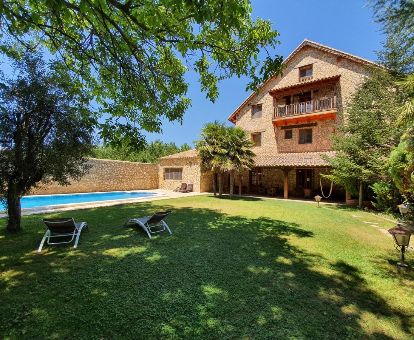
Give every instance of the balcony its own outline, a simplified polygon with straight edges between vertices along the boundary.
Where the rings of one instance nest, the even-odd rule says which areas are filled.
[[[330,119],[335,119],[337,110],[337,103],[336,96],[320,99],[314,99],[309,101],[286,105],[279,105],[274,108],[273,121],[276,126],[285,125],[292,123],[297,123],[311,121]]]
[[[274,108],[274,114],[273,119],[284,118],[284,117],[293,116],[312,113],[335,110],[337,109],[336,96],[322,99],[316,99],[309,101],[287,105],[279,105]]]

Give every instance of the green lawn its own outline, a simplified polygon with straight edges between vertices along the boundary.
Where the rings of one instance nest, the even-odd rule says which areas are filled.
[[[186,198],[63,213],[53,216],[72,216],[89,223],[89,229],[83,233],[78,249],[46,246],[40,255],[35,252],[44,230],[39,215],[23,218],[23,233],[8,236],[4,231],[5,219],[0,220],[0,338],[182,338],[312,338],[414,338],[414,277],[412,273],[398,274],[392,261],[398,258],[391,239],[379,229],[392,227],[393,223],[373,214],[326,205],[318,209],[314,204],[286,201],[243,199],[222,199],[206,196]],[[174,233],[171,237],[165,233],[149,241],[141,231],[121,226],[127,217],[144,215],[159,209],[174,209],[168,221]],[[408,253],[408,259],[414,267],[413,253]]]

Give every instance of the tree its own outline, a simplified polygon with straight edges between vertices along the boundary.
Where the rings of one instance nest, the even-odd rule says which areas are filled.
[[[13,52],[9,40],[31,46],[41,44],[55,56],[60,56],[70,70],[80,79],[85,91],[93,95],[101,113],[108,117],[100,126],[101,137],[115,147],[127,143],[133,146],[144,146],[145,142],[141,129],[153,132],[160,132],[162,118],[180,121],[191,102],[186,96],[188,86],[184,75],[189,69],[198,73],[202,90],[212,102],[218,97],[218,82],[224,78],[246,76],[252,80],[248,87],[255,90],[261,82],[279,72],[282,62],[282,56],[271,56],[276,45],[278,33],[272,29],[270,22],[260,19],[252,20],[252,9],[248,0],[131,0],[127,1],[113,0],[43,0],[35,1],[0,1],[0,28],[3,34],[0,47],[9,54]],[[261,66],[259,54],[265,49],[267,56]]]
[[[327,177],[339,184],[343,185],[348,191],[359,196],[359,206],[362,208],[364,187],[378,181],[384,180],[387,173],[385,166],[390,152],[398,143],[400,131],[395,124],[400,99],[395,87],[394,78],[384,70],[375,70],[355,94],[343,118],[343,126],[339,129],[339,133],[334,138],[334,148],[337,152],[336,156],[328,159],[333,171]]]
[[[226,126],[222,123],[216,121],[212,123],[208,123],[203,127],[200,138],[199,140],[195,142],[196,148],[201,159],[201,165],[203,169],[211,171],[213,175],[213,191],[215,196],[217,193],[217,187],[216,178],[218,175],[219,185],[219,194],[221,197],[223,188],[222,181],[222,173],[221,171],[222,165],[225,161],[225,156],[226,152],[225,147]]]
[[[239,179],[239,196],[242,192],[242,179],[241,175],[244,170],[253,168],[254,163],[254,154],[252,150],[253,144],[245,131],[237,127],[228,127],[226,131],[225,145],[226,153],[225,161],[221,168],[224,172],[229,172],[230,176],[230,196],[232,196],[234,192],[234,175],[238,173]]]
[[[376,19],[382,26],[383,30],[386,35],[386,41],[383,49],[379,54],[381,59],[389,69],[400,74],[414,73],[414,2],[410,0],[375,0],[372,1]]]
[[[392,0],[374,0],[374,7],[377,21],[381,24],[386,35],[386,42],[383,50],[380,55],[385,65],[399,77],[396,85],[402,94],[402,103],[398,108],[397,126],[403,131],[399,144],[392,151],[389,158],[387,170],[391,176],[393,183],[398,189],[401,195],[410,203],[410,218],[414,220],[414,171],[414,66],[414,2],[407,0],[398,1]]]
[[[219,195],[221,196],[223,192],[223,173],[229,173],[230,177],[230,195],[233,195],[234,181],[234,174],[238,172],[240,181],[239,184],[239,194],[241,194],[241,172],[252,167],[254,163],[253,159],[254,155],[251,149],[253,145],[249,139],[245,131],[236,127],[228,127],[221,123],[215,122],[206,124],[203,129],[200,140],[196,142],[196,148],[201,159],[202,167],[213,173],[213,187],[214,195],[216,195],[216,176],[218,177],[219,183]]]
[[[138,151],[127,146],[115,148],[108,145],[95,147],[93,151],[93,156],[97,158],[110,159],[150,163],[157,163],[161,157],[184,151],[190,150],[191,148],[188,144],[184,144],[178,147],[175,143],[167,143],[157,140],[145,145],[143,149]]]
[[[408,75],[401,80],[397,82],[397,87],[398,85],[404,94],[403,104],[401,105],[399,111],[398,124],[403,127],[407,129],[413,126],[414,122],[414,73],[409,75]]]
[[[18,73],[16,77],[8,79],[1,85],[0,92],[0,192],[7,204],[8,220],[7,231],[20,231],[21,213],[21,206],[20,202],[22,195],[26,194],[40,182],[56,181],[62,184],[68,184],[69,178],[79,178],[86,170],[84,157],[91,150],[93,121],[87,108],[89,104],[89,98],[85,96],[70,76],[62,77],[62,72],[56,72],[57,64],[51,65],[52,69],[47,69],[39,54],[26,54],[19,60],[15,61],[14,66]]]
[[[406,200],[410,202],[414,202],[414,134],[412,130],[410,134],[406,134],[402,137],[401,141],[397,147],[393,150],[390,156],[389,165],[389,170],[394,182],[399,190]]]

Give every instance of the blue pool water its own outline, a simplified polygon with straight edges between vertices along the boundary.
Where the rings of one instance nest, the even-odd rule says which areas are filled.
[[[156,194],[152,192],[141,192],[119,191],[115,191],[113,192],[100,192],[90,193],[74,194],[52,195],[30,196],[24,196],[21,201],[22,208],[32,208],[49,206],[53,205],[57,205],[92,202],[114,200],[130,199],[137,198],[150,197]]]

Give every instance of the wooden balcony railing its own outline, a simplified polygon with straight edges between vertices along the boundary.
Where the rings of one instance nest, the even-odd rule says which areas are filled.
[[[292,116],[312,113],[330,110],[337,109],[336,96],[322,99],[316,99],[309,101],[287,105],[279,105],[274,108],[274,112],[273,119],[275,119]]]

